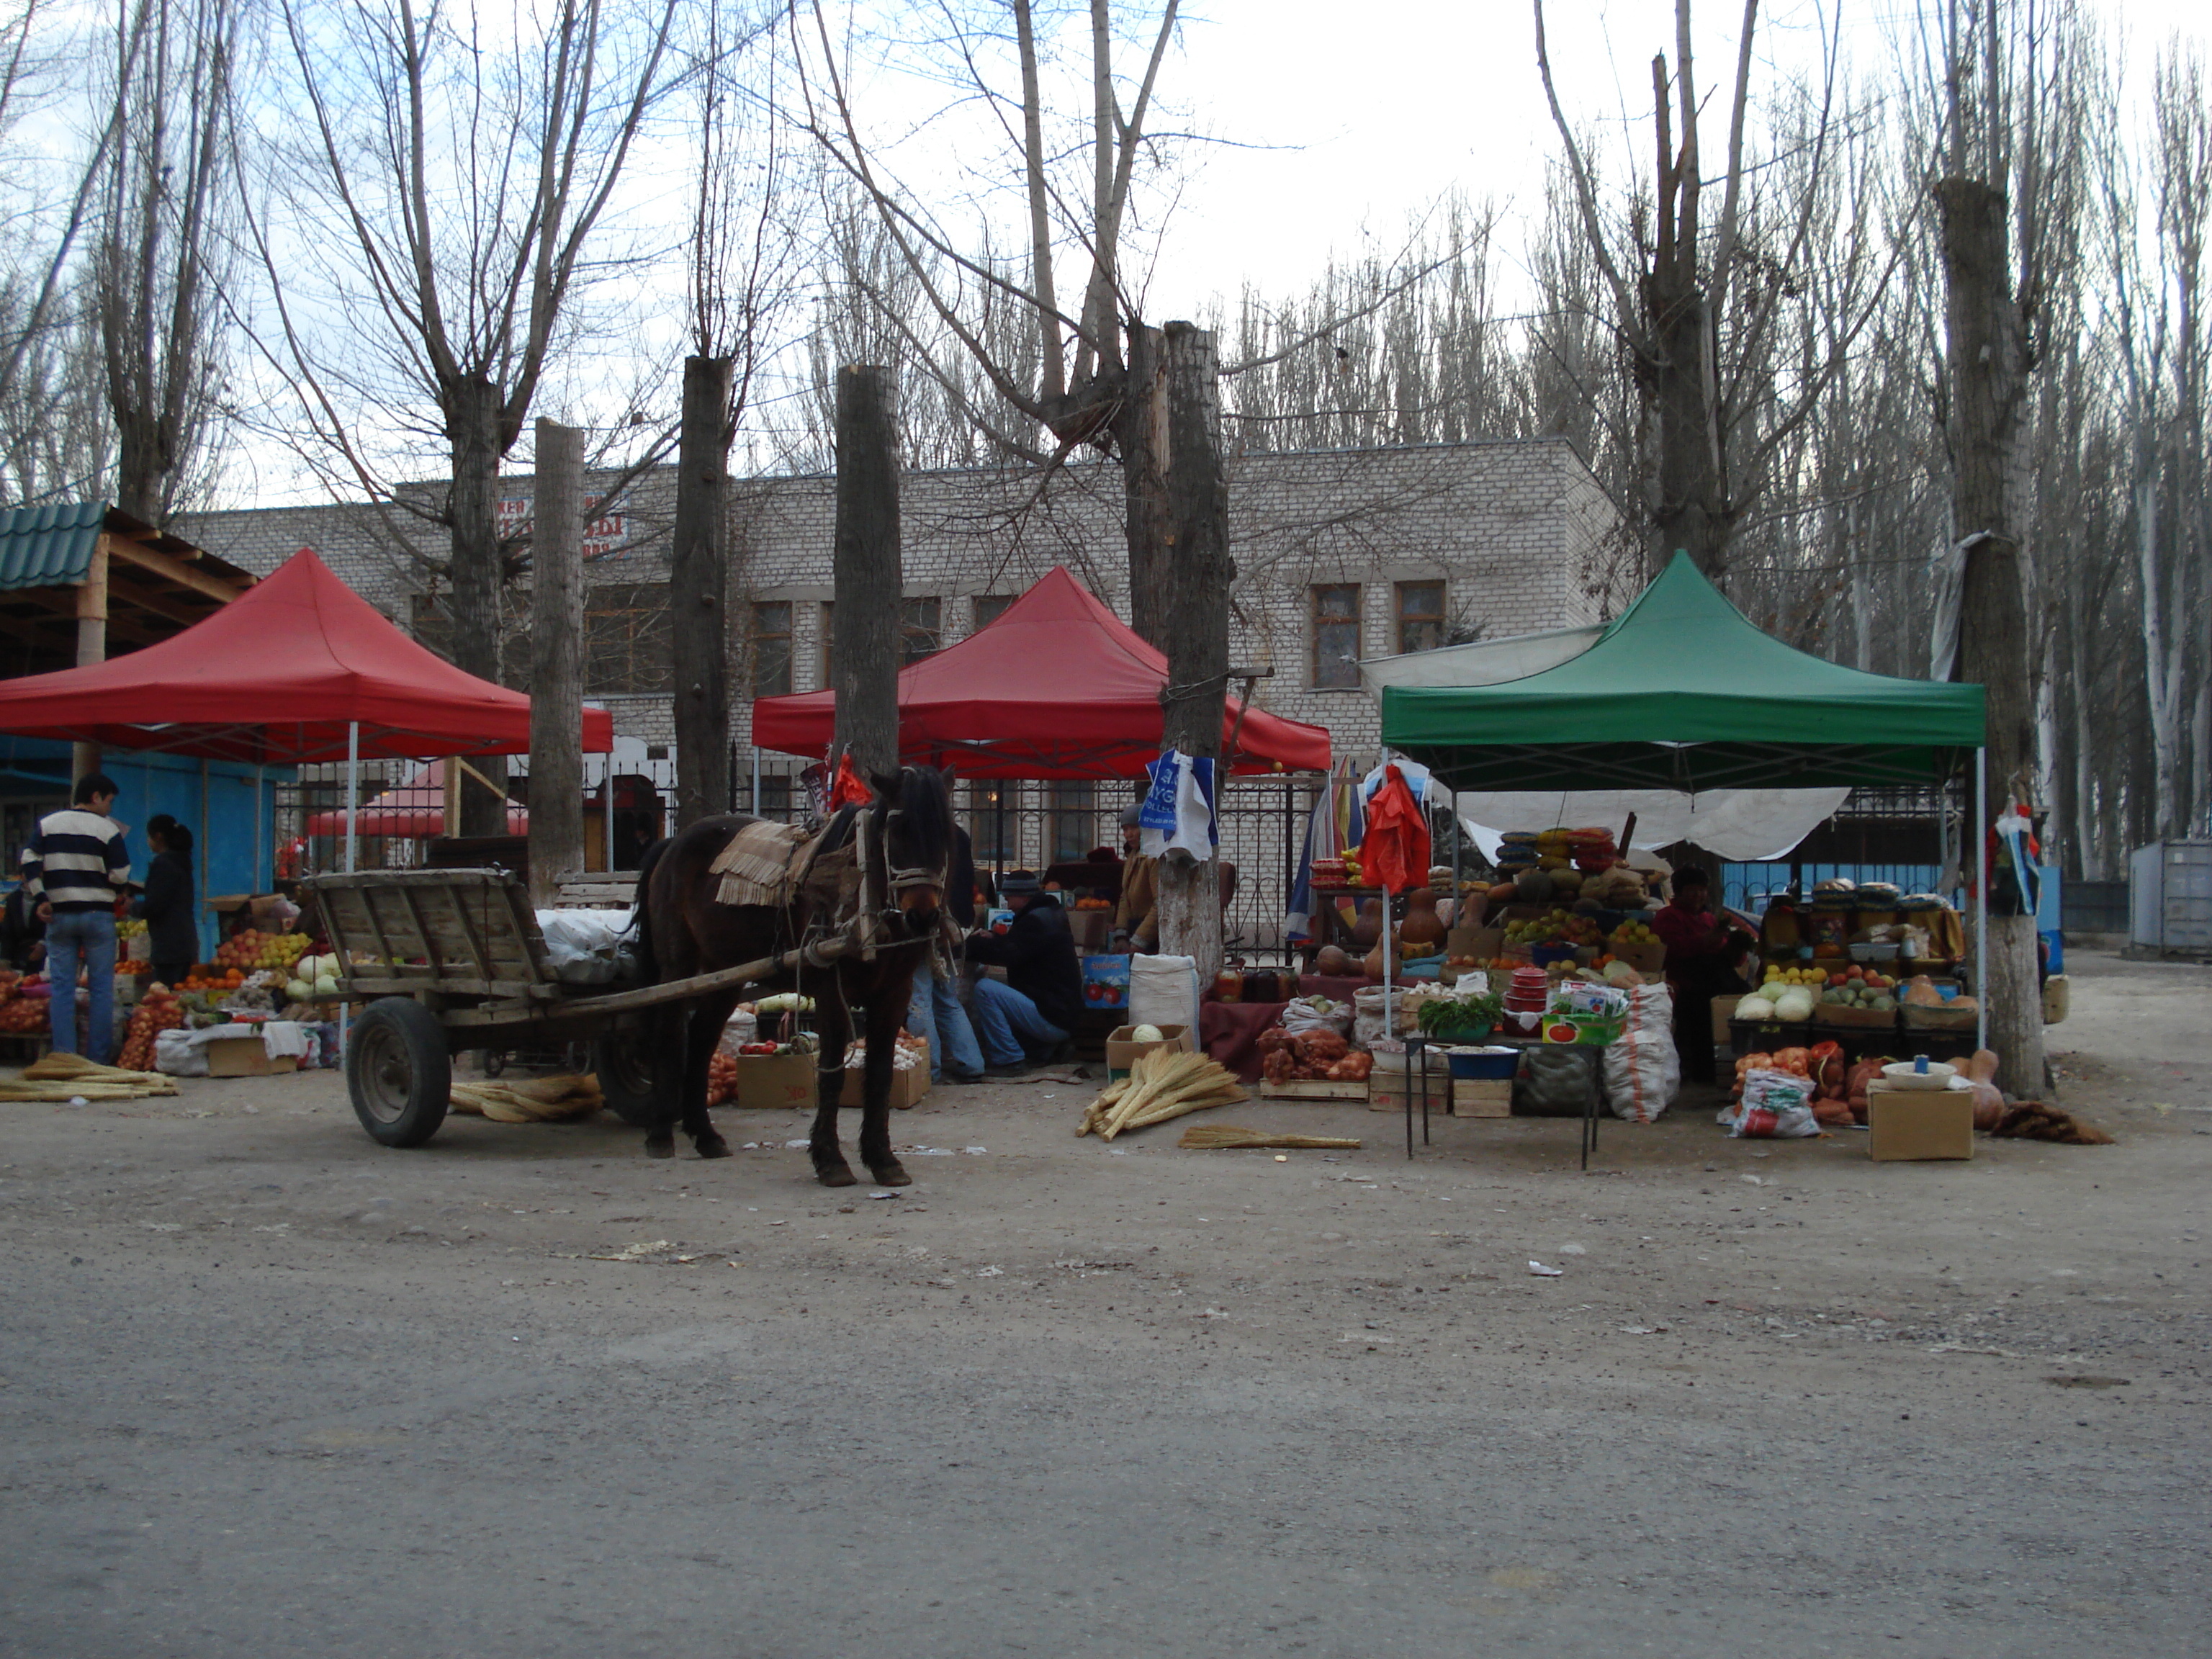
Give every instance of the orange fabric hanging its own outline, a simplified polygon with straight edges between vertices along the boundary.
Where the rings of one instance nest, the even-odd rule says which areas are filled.
[[[828,800],[829,810],[833,813],[845,805],[865,805],[874,799],[874,790],[858,775],[848,753],[840,757]]]
[[[1366,879],[1392,895],[1412,886],[1425,884],[1431,854],[1431,840],[1424,811],[1398,767],[1387,767],[1382,782],[1367,802],[1365,831],[1360,845],[1360,868]]]

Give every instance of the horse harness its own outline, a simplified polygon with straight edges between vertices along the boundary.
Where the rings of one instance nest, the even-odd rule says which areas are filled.
[[[881,951],[925,942],[904,933],[897,896],[915,886],[945,887],[950,871],[890,865],[888,829],[904,809],[863,805],[848,808],[850,836],[834,847],[825,846],[840,826],[837,817],[810,835],[804,828],[758,821],[741,826],[709,867],[720,877],[717,901],[727,904],[788,908],[802,903],[809,916],[802,946],[808,965],[827,966],[823,947],[836,941],[870,961]],[[939,932],[927,941],[934,955],[943,957],[958,940],[948,908],[940,906]]]

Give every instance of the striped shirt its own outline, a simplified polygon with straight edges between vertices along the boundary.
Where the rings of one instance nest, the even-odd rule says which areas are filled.
[[[111,909],[119,891],[130,883],[131,871],[124,831],[112,818],[80,806],[53,812],[41,820],[22,872],[32,896],[49,902],[57,915]]]

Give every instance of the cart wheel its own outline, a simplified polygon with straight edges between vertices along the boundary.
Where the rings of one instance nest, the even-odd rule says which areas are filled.
[[[452,1063],[444,1030],[435,1016],[410,998],[385,997],[372,1003],[352,1028],[349,1039],[346,1070],[351,1102],[366,1132],[380,1145],[398,1148],[415,1147],[430,1139],[447,1114],[452,1079]]]
[[[609,1035],[598,1039],[592,1047],[592,1066],[607,1108],[629,1124],[647,1127],[655,1121],[654,1080],[648,1050],[641,1037],[634,1035]]]

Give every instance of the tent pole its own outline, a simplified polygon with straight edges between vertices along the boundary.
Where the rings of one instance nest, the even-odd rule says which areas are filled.
[[[349,721],[345,871],[349,874],[356,871],[359,745],[359,721]]]
[[[1976,749],[1976,808],[1968,860],[1961,866],[1971,871],[1976,897],[1976,927],[1974,942],[1975,989],[1978,1008],[1978,1049],[1988,1048],[1987,974],[1988,962],[1988,872],[1985,854],[1987,806],[1986,747]]]

